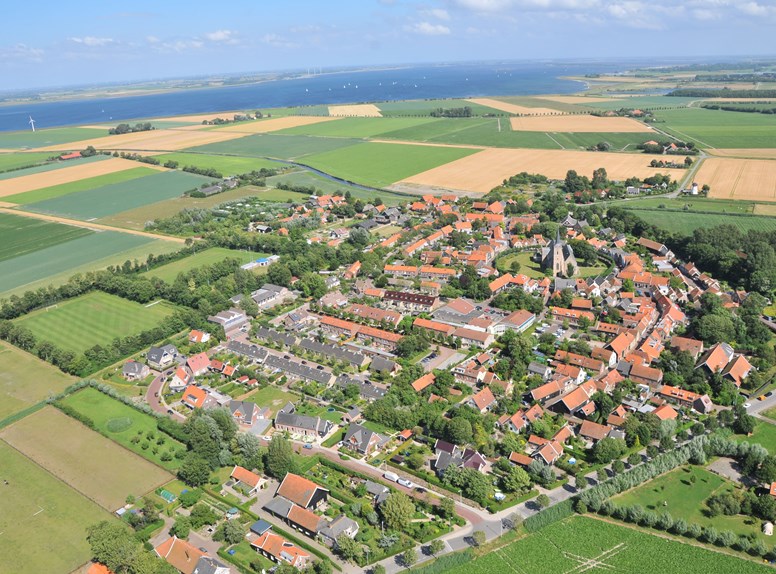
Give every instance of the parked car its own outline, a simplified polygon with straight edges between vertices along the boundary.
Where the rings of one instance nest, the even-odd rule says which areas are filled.
[[[308,449],[312,449],[313,447],[313,445],[309,443],[306,443],[303,448]]]
[[[399,476],[395,473],[389,471],[384,473],[383,477],[393,482],[397,482],[399,480]]]
[[[408,488],[412,488],[414,486],[412,482],[409,480],[403,478],[399,478],[396,482],[399,484]]]

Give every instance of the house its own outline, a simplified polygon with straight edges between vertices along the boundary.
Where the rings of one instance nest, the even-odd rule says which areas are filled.
[[[725,368],[722,373],[723,377],[731,380],[738,387],[740,387],[743,381],[754,368],[748,360],[742,355],[737,355]]]
[[[122,375],[125,380],[130,381],[135,381],[144,380],[150,374],[150,370],[147,365],[131,360],[124,364],[122,368]]]
[[[249,426],[253,426],[258,419],[268,418],[269,410],[267,407],[261,408],[256,403],[236,400],[231,400],[229,404],[229,408],[232,415],[236,422],[240,425]]]
[[[265,481],[261,477],[261,476],[241,466],[235,466],[229,476],[238,483],[237,486],[241,487],[242,490],[246,491],[249,496],[257,493],[261,488]]]
[[[536,321],[536,315],[526,310],[520,310],[514,311],[494,325],[491,330],[494,334],[499,335],[511,330],[514,331],[523,332],[529,328]]]
[[[733,348],[727,343],[717,343],[710,348],[702,355],[697,364],[696,368],[704,367],[711,373],[721,372],[732,360],[735,354]]]
[[[489,347],[494,341],[494,337],[492,333],[485,332],[463,327],[459,327],[453,332],[452,337],[460,339],[462,347],[467,348],[474,346],[485,348]]]
[[[436,473],[441,476],[448,467],[452,466],[456,467],[473,468],[478,471],[482,470],[486,463],[485,457],[471,448],[462,449],[456,445],[437,439],[434,448],[436,458],[433,464]]]
[[[608,436],[612,429],[609,425],[602,425],[585,419],[580,427],[579,436],[584,438],[593,443],[597,442]]]
[[[343,535],[353,539],[359,533],[359,527],[358,523],[342,514],[330,522],[324,520],[319,528],[317,532],[318,536],[329,546],[334,546],[338,538]]]
[[[329,492],[328,490],[319,486],[313,482],[299,475],[288,473],[283,480],[278,488],[276,495],[284,498],[303,508],[310,510],[314,510],[327,501]]]
[[[183,366],[179,366],[176,370],[172,378],[169,383],[169,389],[173,392],[180,392],[193,382],[193,376],[187,368]]]
[[[203,352],[193,355],[188,358],[186,363],[194,377],[203,375],[203,374],[207,373],[210,366],[210,360],[207,354]]]
[[[548,365],[536,362],[532,362],[528,364],[527,370],[529,375],[536,375],[540,377],[545,380],[549,380],[552,373],[552,369]]]
[[[174,362],[178,355],[178,350],[174,345],[170,344],[160,347],[151,347],[147,353],[146,358],[147,362],[150,367],[160,371],[164,370]]]
[[[155,553],[183,574],[193,574],[200,558],[205,557],[206,553],[186,541],[173,536],[169,538],[154,548]]]
[[[673,409],[669,404],[665,404],[656,408],[652,413],[656,416],[661,420],[675,420],[678,416],[677,411]]]
[[[484,387],[482,390],[472,396],[467,402],[467,404],[478,411],[483,414],[490,411],[496,404],[496,399],[489,387]]]
[[[404,310],[418,312],[430,312],[437,302],[437,298],[432,296],[418,294],[405,292],[386,290],[383,299],[386,302]]]
[[[220,312],[213,316],[207,316],[208,321],[222,326],[225,332],[229,332],[238,329],[249,322],[249,319],[247,315],[238,309],[233,308],[228,310]]]
[[[350,423],[342,442],[344,447],[363,455],[369,456],[375,451],[380,449],[384,444],[388,442],[389,437],[381,435],[362,426],[356,423]]]
[[[197,343],[205,343],[209,341],[211,336],[209,333],[197,330],[190,331],[188,339],[190,343],[196,344]]]
[[[192,574],[231,574],[231,569],[216,559],[208,556],[203,556],[198,562]]]
[[[208,392],[204,389],[195,385],[190,385],[184,390],[181,402],[188,407],[192,409],[203,409],[216,406],[215,400],[210,399]]]
[[[269,531],[250,540],[250,545],[258,551],[262,555],[276,563],[285,563],[299,569],[304,569],[307,565],[311,558],[310,554],[280,536]]]
[[[285,287],[267,283],[263,285],[257,290],[251,293],[251,297],[261,310],[266,310],[281,304],[287,299],[292,297],[292,293]]]
[[[329,421],[322,418],[296,414],[294,405],[288,402],[276,415],[274,423],[276,429],[304,436],[319,437],[324,437],[331,431],[333,424]]]
[[[697,361],[699,357],[704,351],[704,345],[702,341],[690,338],[679,336],[673,336],[670,341],[670,348],[676,352],[683,351],[688,353]]]

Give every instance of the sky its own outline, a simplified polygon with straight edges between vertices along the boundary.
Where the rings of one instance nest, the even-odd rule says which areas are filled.
[[[745,55],[776,55],[776,0],[227,0],[204,2],[200,0],[153,0],[74,2],[37,0],[14,3],[13,10],[4,10],[0,48],[0,89],[7,90],[260,71],[454,61]]]

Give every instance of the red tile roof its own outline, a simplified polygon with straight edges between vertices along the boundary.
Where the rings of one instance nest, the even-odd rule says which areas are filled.
[[[230,476],[230,477],[254,488],[260,483],[261,477],[257,474],[241,466],[235,466]]]
[[[309,480],[296,474],[288,473],[283,480],[277,491],[277,495],[281,496],[306,509],[318,489],[328,492],[328,490],[321,487]]]

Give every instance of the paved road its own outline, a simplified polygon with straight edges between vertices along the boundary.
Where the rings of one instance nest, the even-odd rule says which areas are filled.
[[[162,396],[162,391],[164,384],[164,373],[159,373],[154,379],[148,387],[145,398],[146,403],[156,412],[163,415],[168,415],[168,408]],[[170,417],[179,422],[184,422],[186,417],[180,413],[174,412]]]

